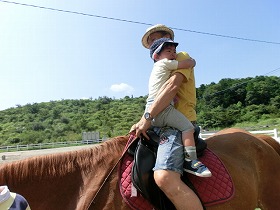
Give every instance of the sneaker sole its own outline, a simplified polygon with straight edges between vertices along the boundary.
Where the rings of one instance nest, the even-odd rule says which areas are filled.
[[[211,172],[206,174],[201,174],[185,169],[183,170],[186,172],[192,174],[199,177],[211,177],[212,175],[212,173]]]

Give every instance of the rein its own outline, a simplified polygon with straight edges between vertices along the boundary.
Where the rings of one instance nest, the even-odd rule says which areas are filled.
[[[103,187],[112,173],[123,157],[124,155],[131,145],[137,138],[136,138],[133,136],[132,135],[128,141],[131,141],[127,146],[123,152],[121,156],[113,167],[109,172],[108,174],[99,188],[97,192],[91,201],[86,209],[88,210],[90,207],[94,202],[97,196],[100,192]]]

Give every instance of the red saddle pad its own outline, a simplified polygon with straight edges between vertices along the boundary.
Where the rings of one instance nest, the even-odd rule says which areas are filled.
[[[234,186],[230,175],[222,162],[210,149],[206,149],[203,155],[200,159],[209,169],[212,173],[212,177],[204,178],[198,177],[191,174],[187,174],[188,177],[193,184],[197,191],[202,201],[205,206],[210,206],[216,204],[225,202],[232,198],[234,194]],[[138,192],[135,194],[133,186],[131,179],[131,174],[132,168],[134,161],[132,156],[127,153],[125,153],[120,163],[119,172],[119,185],[121,194],[126,203],[133,209],[138,210],[150,210],[154,209],[152,205]],[[128,145],[130,142],[128,140]]]
[[[132,156],[126,153],[127,154],[124,154],[123,158],[120,164],[121,164],[119,168],[119,185],[121,194],[126,203],[130,206],[131,209],[136,210],[153,210],[154,208],[138,191],[136,195],[133,195],[133,190],[136,190],[133,186],[131,178],[131,173],[134,160]]]
[[[213,176],[205,178],[195,176],[191,174],[187,173],[188,178],[192,182],[198,193],[204,205],[208,206],[224,202],[232,198],[234,194],[234,187],[233,182],[230,175],[222,162],[214,152],[207,148],[204,152],[203,156],[198,159],[204,163],[209,169]]]

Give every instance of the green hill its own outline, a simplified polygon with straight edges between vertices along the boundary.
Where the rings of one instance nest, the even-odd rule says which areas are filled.
[[[97,99],[79,100],[64,100],[30,104],[25,105],[0,111],[0,145],[25,144],[48,142],[72,141],[81,140],[83,131],[100,131],[100,137],[111,137],[127,134],[131,126],[139,120],[144,111],[146,96],[142,97],[129,97],[127,96],[122,99],[114,99],[104,96]],[[252,126],[264,122],[268,126],[275,126],[279,121],[280,116],[279,112],[280,106],[280,78],[274,76],[268,77],[260,76],[262,77],[239,79],[223,79],[216,84],[202,85],[197,89],[197,102],[198,124],[207,129],[231,127],[236,125],[243,126]]]

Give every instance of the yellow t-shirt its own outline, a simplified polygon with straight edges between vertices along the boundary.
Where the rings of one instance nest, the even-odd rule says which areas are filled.
[[[192,68],[190,69],[184,69],[174,70],[173,74],[177,72],[181,73],[185,78],[182,83],[177,94],[178,100],[177,104],[176,102],[175,104],[175,108],[181,112],[191,121],[196,121],[196,113],[195,109],[196,105],[196,89],[195,84],[194,69]],[[190,56],[185,52],[181,52],[177,54],[177,56],[176,60],[181,61],[190,58]]]

